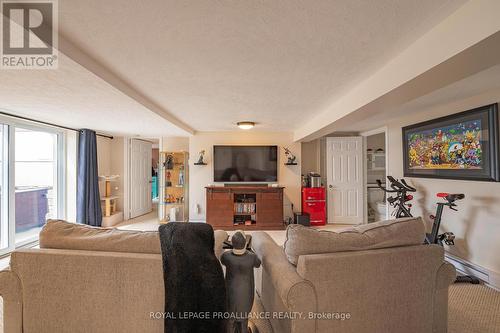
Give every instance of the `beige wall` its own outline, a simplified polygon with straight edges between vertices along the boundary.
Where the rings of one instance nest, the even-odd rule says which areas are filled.
[[[189,147],[190,161],[189,165],[190,171],[189,193],[190,197],[190,219],[195,220],[205,220],[206,205],[205,192],[205,186],[213,183],[213,170],[212,157],[213,145],[222,144],[247,145],[275,145],[288,147],[297,157],[298,166],[284,166],[286,159],[282,148],[279,155],[278,183],[285,187],[285,216],[290,215],[290,203],[294,204],[296,210],[300,210],[301,160],[301,144],[293,142],[293,134],[286,132],[268,132],[240,131],[238,132],[200,132],[189,138]],[[208,165],[204,166],[196,166],[192,164],[196,161],[201,150],[206,150],[205,159]]]
[[[385,150],[385,133],[377,133],[379,134],[371,135],[366,137],[366,147],[367,149],[371,149],[374,151],[381,148],[381,149]]]
[[[429,215],[435,212],[437,198],[435,194],[439,192],[464,193],[466,198],[458,203],[458,213],[447,209],[443,215],[442,230],[455,232],[456,238],[456,246],[446,247],[449,252],[472,263],[483,267],[495,273],[496,278],[500,278],[500,183],[488,182],[430,179],[419,178],[409,178],[418,191],[415,196],[413,211],[414,215],[421,215],[430,224]],[[388,151],[389,155],[388,174],[399,178],[403,176],[402,151],[402,127],[408,125],[500,101],[500,91],[493,91],[486,94],[440,106],[403,116],[388,125]],[[499,280],[496,285],[500,285]]]
[[[109,175],[119,175],[119,177],[116,181],[112,183],[112,188],[113,194],[120,196],[117,201],[117,211],[123,211],[124,195],[124,179],[125,175],[124,173],[125,167],[124,144],[124,137],[114,137],[109,144],[110,156]]]
[[[112,139],[107,138],[105,137],[97,136],[97,151],[98,173],[99,176],[106,175],[110,175],[111,165],[111,145]],[[105,190],[103,181],[99,183],[100,196],[104,195],[104,190]]]
[[[170,152],[174,152],[189,151],[189,137],[163,137],[160,141],[160,151],[164,152],[166,151]]]
[[[103,175],[118,175],[120,176],[117,181],[112,182],[112,188],[113,194],[120,196],[117,202],[117,211],[124,211],[125,187],[125,155],[124,157],[125,138],[121,137],[115,137],[112,139],[97,136],[98,171],[100,176]],[[104,182],[100,182],[99,187],[101,195],[104,195],[105,188],[104,187]]]
[[[98,167],[98,171],[99,175],[109,175],[111,166],[111,145],[112,139],[107,138],[99,136],[97,136],[97,145]]]
[[[313,172],[320,173],[320,140],[318,139],[308,142],[303,142],[301,145],[302,166],[301,170],[303,175],[307,175],[308,173]]]

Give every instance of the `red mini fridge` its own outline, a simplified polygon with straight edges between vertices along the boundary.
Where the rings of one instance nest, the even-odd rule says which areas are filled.
[[[302,213],[308,213],[310,216],[310,224],[313,226],[320,226],[326,224],[326,192],[324,187],[303,187],[302,190]]]

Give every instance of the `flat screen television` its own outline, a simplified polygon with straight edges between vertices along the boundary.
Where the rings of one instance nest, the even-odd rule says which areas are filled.
[[[268,183],[277,182],[278,176],[278,146],[237,146],[215,145],[213,149],[214,182],[237,183]]]

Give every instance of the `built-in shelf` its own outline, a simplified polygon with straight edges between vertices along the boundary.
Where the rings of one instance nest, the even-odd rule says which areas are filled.
[[[101,201],[110,200],[114,200],[119,198],[118,196],[114,195],[110,196],[101,197]]]
[[[195,165],[199,165],[204,166],[208,164],[204,162],[200,163],[196,162],[196,163],[193,164]]]
[[[112,194],[113,190],[111,184],[111,182],[117,181],[120,176],[118,175],[101,175],[98,180],[104,182],[104,195],[100,199],[102,203],[103,212],[102,227],[111,227],[117,224],[123,220],[123,212],[117,210],[117,202],[120,197],[119,195]]]
[[[98,177],[99,179],[99,181],[115,181],[119,179],[119,175],[102,175]]]
[[[189,160],[187,152],[160,152],[159,185],[160,192],[159,195],[159,218],[161,222],[178,221],[176,222],[188,221],[189,217],[188,211],[189,177]],[[171,159],[170,163],[166,163],[167,159]],[[167,164],[173,168],[166,168]]]
[[[210,186],[206,187],[207,209],[207,223],[218,229],[229,230],[251,228],[256,228],[258,224],[260,229],[276,230],[283,229],[283,187],[253,186],[245,185],[247,186]]]
[[[284,165],[290,166],[294,166],[299,164],[295,162],[293,163],[285,163]]]
[[[385,152],[381,151],[377,152],[367,152],[367,170],[370,171],[381,171],[385,170]]]

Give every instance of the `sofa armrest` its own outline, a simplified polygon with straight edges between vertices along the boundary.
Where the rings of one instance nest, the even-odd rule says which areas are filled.
[[[433,332],[445,333],[447,325],[447,288],[438,289],[437,279],[450,283],[450,271],[444,262],[443,248],[436,245],[417,245],[371,250],[305,255],[298,257],[297,273],[305,279],[312,282],[317,292],[318,304],[318,312],[334,312],[349,313],[350,320],[330,321],[318,320],[318,332],[329,332],[333,329],[340,332]]]
[[[441,266],[437,269],[436,277],[434,301],[433,322],[433,333],[447,333],[448,311],[448,299],[449,295],[448,291],[449,287],[454,281],[456,278],[456,272],[455,267],[451,264],[447,262],[443,262]]]
[[[3,299],[3,307],[4,333],[22,333],[22,288],[21,283],[16,273],[12,272],[9,268],[0,272],[0,295]]]
[[[456,271],[455,267],[451,264],[447,262],[444,262],[439,268],[437,272],[436,281],[436,288],[437,290],[444,289],[448,290],[448,287],[455,281],[456,277]]]
[[[282,319],[274,321],[273,325],[280,325],[283,331],[296,332],[314,332],[316,328],[316,321],[306,319],[308,312],[317,312],[317,299],[315,290],[311,282],[304,279],[297,273],[295,266],[289,263],[285,255],[283,248],[277,245],[271,237],[266,232],[258,232],[252,235],[252,246],[255,252],[262,262],[262,291],[261,298],[266,311],[277,312],[285,311],[291,314],[301,313],[302,317],[292,319],[288,322]]]

